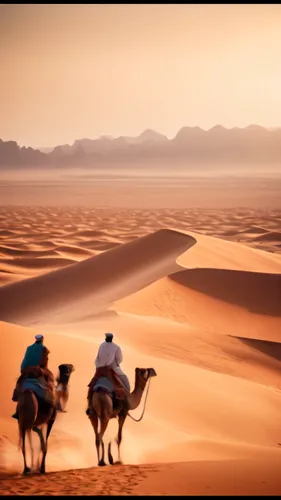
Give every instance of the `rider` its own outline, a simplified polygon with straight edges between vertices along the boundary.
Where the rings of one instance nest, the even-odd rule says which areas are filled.
[[[21,364],[21,375],[18,380],[16,387],[14,391],[12,399],[14,402],[18,402],[18,392],[22,382],[24,378],[24,372],[29,368],[38,367],[43,369],[47,369],[49,351],[47,347],[43,345],[44,336],[38,333],[35,337],[35,342],[31,345],[27,347],[24,358]],[[11,417],[18,419],[18,407],[15,414]],[[46,382],[43,384],[46,385]]]
[[[35,337],[35,342],[31,345],[27,347],[24,358],[21,364],[21,374],[27,368],[34,366],[41,366],[39,367],[44,368],[47,366],[49,350],[43,344],[44,336],[38,333]]]
[[[117,344],[113,342],[113,333],[105,333],[105,341],[100,345],[97,356],[95,362],[96,368],[107,367],[112,368],[117,375],[123,385],[128,392],[130,392],[130,384],[128,378],[121,368],[120,365],[123,359],[121,348]],[[92,384],[90,387],[88,394],[88,402],[90,405],[92,390]],[[89,414],[89,407],[85,413]]]
[[[119,366],[123,359],[121,348],[117,344],[113,342],[113,333],[105,333],[105,341],[100,345],[97,356],[95,362],[96,368],[107,366],[110,366],[118,376],[126,389],[130,393],[130,384],[128,378]]]

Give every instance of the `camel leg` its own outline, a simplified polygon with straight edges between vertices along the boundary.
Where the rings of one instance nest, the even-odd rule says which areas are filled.
[[[54,423],[56,419],[52,419],[48,421],[47,428],[45,444],[45,452],[43,455],[40,472],[43,473],[45,473],[45,464],[47,452],[48,444],[48,439]]]
[[[47,442],[55,420],[54,418],[53,418],[49,420],[47,426],[46,441]]]
[[[66,390],[57,391],[56,394],[56,407],[58,411],[64,412],[68,401],[69,395],[67,388]]]
[[[105,432],[109,422],[109,419],[105,418],[107,419],[101,419],[101,427],[99,435],[99,439],[102,447],[102,456],[98,464],[100,466],[105,466],[106,464],[104,459],[105,457],[105,452],[103,438]]]
[[[105,457],[105,452],[104,443],[102,439],[101,440],[102,455],[101,458],[98,464],[100,466],[106,466],[105,459],[104,461]]]
[[[22,451],[24,460],[24,469],[23,473],[26,474],[31,471],[31,468],[27,467],[26,460],[26,456],[25,437],[27,431],[30,444],[31,451],[32,465],[33,466],[34,455],[31,440],[31,429],[36,418],[38,409],[37,405],[37,401],[32,391],[30,390],[26,390],[20,395],[18,403],[19,421],[18,421],[20,437],[22,447]]]
[[[26,430],[24,429],[21,430],[22,436],[22,451],[24,462],[24,466],[23,475],[25,475],[30,472],[31,472],[31,469],[27,466],[26,461],[26,455],[25,442],[25,438]]]
[[[114,463],[117,464],[122,464],[121,457],[120,448],[122,440],[122,431],[125,420],[127,415],[119,415],[118,420],[118,433],[117,437],[118,453],[118,461]]]
[[[58,411],[62,411],[61,398],[62,400],[62,391],[57,391],[56,394],[56,407]]]
[[[28,436],[30,449],[31,453],[31,470],[33,470],[34,464],[34,450],[32,444],[32,439],[31,432],[30,428],[27,432]]]
[[[63,404],[62,409],[63,412],[66,412],[65,408],[66,408],[69,397],[69,393],[67,389],[63,394],[62,397]]]
[[[40,469],[40,473],[44,474],[45,472],[45,462],[47,451],[47,438],[45,443],[43,434],[42,429],[38,428],[39,427],[34,427],[33,430],[35,432],[38,434],[40,440],[42,455],[43,455],[42,458]]]
[[[95,435],[96,440],[95,441],[97,453],[97,458],[99,463],[100,459],[100,442],[98,430],[98,418],[96,414],[94,413],[92,413],[90,417],[90,420],[92,425],[94,429]]]
[[[111,451],[111,441],[108,445],[108,460],[110,464],[110,465],[114,465],[114,461]]]

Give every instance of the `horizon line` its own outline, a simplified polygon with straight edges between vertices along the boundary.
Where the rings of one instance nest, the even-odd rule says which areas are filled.
[[[193,126],[189,125],[183,125],[174,136],[169,136],[163,133],[151,128],[147,128],[143,130],[137,135],[129,135],[123,134],[115,136],[109,133],[103,133],[97,136],[92,137],[82,137],[74,139],[73,142],[60,143],[52,146],[48,145],[44,146],[44,145],[37,146],[29,144],[28,146],[14,139],[3,140],[0,136],[0,141],[5,142],[15,142],[22,148],[30,148],[39,150],[44,149],[54,149],[59,146],[67,146],[65,145],[73,146],[75,142],[85,140],[89,140],[93,141],[102,139],[115,140],[122,137],[138,138],[139,137],[146,132],[153,132],[166,137],[168,140],[172,140],[176,138],[178,134],[181,130],[186,128],[193,129],[199,129],[204,132],[209,132],[216,128],[220,128],[226,130],[232,130],[237,129],[244,130],[253,127],[261,128],[265,130],[271,131],[281,129],[281,125],[279,126],[265,126],[257,124],[252,123],[241,128],[238,126],[228,127],[218,124],[206,129],[198,125]]]

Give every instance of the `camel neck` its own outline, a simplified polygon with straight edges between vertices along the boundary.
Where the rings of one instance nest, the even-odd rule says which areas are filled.
[[[140,379],[141,378],[136,377],[134,390],[133,391],[130,395],[129,402],[130,409],[133,410],[139,406],[144,390],[146,383],[147,382]]]

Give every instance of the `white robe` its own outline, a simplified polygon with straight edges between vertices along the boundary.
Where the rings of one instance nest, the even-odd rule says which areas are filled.
[[[95,362],[96,367],[108,366],[112,366],[116,374],[121,375],[125,375],[121,368],[119,366],[123,359],[121,348],[113,342],[108,342],[104,341],[100,346],[98,352]]]

